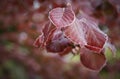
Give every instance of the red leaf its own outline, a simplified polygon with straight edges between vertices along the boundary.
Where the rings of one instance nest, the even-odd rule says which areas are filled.
[[[34,43],[35,46],[38,47],[46,47],[47,51],[49,52],[60,53],[60,55],[64,55],[71,51],[72,47],[70,46],[71,42],[64,36],[62,31],[59,29],[57,29],[50,24],[50,22],[47,22],[44,27],[42,31],[42,34],[38,37]]]
[[[37,38],[33,44],[35,47],[42,47],[44,40],[43,35],[41,35],[38,37]]]
[[[93,20],[92,20],[90,16],[90,19],[87,15],[84,19],[84,17],[80,19],[80,21],[79,22],[83,24],[84,34],[85,32],[85,38],[87,42],[87,45],[84,46],[91,50],[93,50],[97,52],[101,52],[101,50],[102,50],[104,45],[105,45],[106,42],[108,37],[107,36],[107,35],[102,32],[98,27],[97,23]]]
[[[43,31],[42,29],[42,34],[35,40],[34,45],[36,47],[44,47],[46,43],[46,42],[54,31],[55,31],[55,27],[51,25],[52,24],[48,21],[44,26]]]
[[[49,18],[52,23],[57,27],[64,27],[68,26],[74,21],[75,17],[75,15],[73,11],[72,12],[72,8],[71,5],[69,5],[65,8],[58,8],[52,9],[49,13]]]
[[[79,21],[78,20],[77,18],[74,22],[75,23],[73,23],[68,27],[64,30],[64,32],[66,36],[67,37],[73,42],[76,44],[78,44],[82,47],[84,46],[91,50],[93,50],[97,52],[100,52],[103,48],[104,45],[107,40],[107,35],[106,35],[99,29],[97,24],[95,20],[90,17],[86,16],[88,15],[82,15],[81,13],[81,17]]]
[[[56,29],[55,26],[52,25],[50,21],[48,21],[45,25],[43,30],[42,30],[44,38],[44,43],[46,43],[46,42]]]
[[[67,38],[69,39],[74,43],[78,45],[79,43],[81,47],[87,44],[86,40],[85,39],[85,35],[83,29],[83,24],[78,21],[80,20],[77,19],[73,22],[75,23],[73,23],[68,27],[64,30],[64,32]]]
[[[81,63],[86,67],[93,70],[98,71],[102,69],[105,65],[106,63],[106,59],[104,54],[102,51],[100,54],[92,52],[91,50],[84,48],[82,48],[80,52],[80,57],[81,55],[80,60],[81,58]]]
[[[69,47],[71,42],[66,38],[64,36],[62,32],[62,30],[61,32],[58,28],[49,39],[46,44],[46,47],[47,51],[52,52],[58,53],[59,52],[63,52],[65,48]]]
[[[67,46],[63,51],[58,54],[61,56],[63,56],[67,54],[71,51],[72,51],[73,47],[72,49],[72,46]]]

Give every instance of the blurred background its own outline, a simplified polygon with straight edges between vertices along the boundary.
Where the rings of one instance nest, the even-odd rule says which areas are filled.
[[[0,0],[0,79],[120,79],[120,26],[120,0]],[[66,6],[67,1],[71,3],[76,14],[77,15],[78,15],[80,10],[95,18],[99,21],[99,26],[101,30],[108,34],[112,42],[115,46],[117,50],[116,55],[116,57],[113,57],[109,50],[106,50],[107,64],[99,73],[91,71],[85,68],[81,65],[79,56],[77,55],[68,54],[68,55],[61,57],[55,54],[51,54],[46,52],[46,50],[33,47],[33,43],[38,36],[40,35],[43,24],[47,21],[48,21],[48,12],[53,8]]]

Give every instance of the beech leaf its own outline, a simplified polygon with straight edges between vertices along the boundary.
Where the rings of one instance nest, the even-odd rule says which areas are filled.
[[[63,52],[65,48],[69,47],[71,42],[66,38],[64,37],[63,32],[58,29],[57,29],[50,38],[47,42],[46,45],[47,43],[46,47],[47,51],[52,52],[58,53],[59,52]],[[65,51],[66,51],[66,50],[65,49]]]
[[[34,45],[36,47],[44,47],[46,43],[46,42],[55,30],[55,27],[53,26],[52,25],[49,20],[44,26],[43,30],[42,31],[41,35],[39,35],[39,37],[35,40]]]
[[[78,45],[79,43],[81,47],[82,46],[83,46],[87,44],[87,43],[84,36],[85,36],[83,30],[84,29],[80,26],[83,26],[82,22],[81,24],[80,24],[78,19],[77,19],[73,22],[75,23],[73,23],[68,27],[64,30],[64,32],[67,38],[71,40],[73,43]]]
[[[51,31],[56,28],[50,23],[52,22],[48,21],[44,26],[43,30],[42,30],[44,38],[45,43],[46,42],[48,38],[48,36],[49,36]]]
[[[92,70],[99,71],[104,67],[106,63],[106,59],[104,53],[103,52],[99,53],[101,54],[95,53],[92,51],[86,48],[82,48],[80,52],[80,59],[82,64],[86,67]]]
[[[82,47],[84,47],[84,46],[89,49],[92,50],[96,51],[96,52],[100,53],[103,48],[105,43],[106,43],[107,39],[107,35],[102,32],[98,27],[97,23],[92,20],[92,18],[84,15],[83,17],[81,14],[81,17],[78,21],[77,17],[76,20],[68,27],[64,30],[64,32],[67,38],[71,40],[73,43],[78,44]]]
[[[100,51],[104,48],[103,47],[108,39],[107,35],[102,32],[98,27],[98,24],[90,17],[84,14],[84,16],[82,13],[81,16],[83,15],[83,17],[78,21],[83,24],[83,29],[85,34],[85,38],[87,42],[87,45],[84,46],[91,50],[93,50],[97,52],[102,52]]]
[[[52,23],[57,27],[59,28],[60,27],[64,27],[69,26],[73,21],[74,23],[75,15],[72,9],[71,5],[69,5],[65,8],[58,8],[52,9],[49,13],[49,18]]]

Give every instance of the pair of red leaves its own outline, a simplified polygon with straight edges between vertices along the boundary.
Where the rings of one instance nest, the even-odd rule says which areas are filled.
[[[80,12],[80,15],[79,20],[75,15],[75,13],[74,13],[70,4],[68,4],[67,7],[63,8],[58,8],[52,9],[49,13],[49,19],[50,21],[46,23],[43,29],[42,33],[36,40],[34,44],[35,46],[39,47],[46,48],[48,52],[59,53],[57,54],[64,55],[70,52],[73,48],[74,47],[79,46],[80,50],[80,58],[83,65],[88,68],[94,70],[99,70],[103,67],[106,62],[106,59],[104,53],[104,46],[106,43],[108,39],[107,35],[102,32],[98,27],[98,23],[95,20],[84,13],[82,12]]]

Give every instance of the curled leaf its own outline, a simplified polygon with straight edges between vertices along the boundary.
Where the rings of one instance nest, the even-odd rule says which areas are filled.
[[[42,47],[44,42],[44,40],[43,35],[39,35],[41,36],[37,37],[33,45],[36,47]]]
[[[61,27],[59,28],[69,26],[74,20],[75,19],[75,15],[72,9],[71,5],[69,5],[65,8],[58,8],[52,9],[49,13],[49,18],[52,23],[57,27],[59,27],[57,28]]]
[[[87,45],[84,46],[91,50],[93,50],[97,52],[102,52],[100,51],[104,48],[103,47],[105,44],[108,38],[106,34],[105,34],[98,28],[98,24],[90,17],[84,14],[85,15],[81,14],[82,18],[78,21],[83,24],[83,27],[80,28],[83,28],[85,34],[85,38],[87,42]]]
[[[42,34],[35,40],[34,45],[36,47],[44,47],[46,43],[46,42],[54,31],[55,29],[54,25],[53,27],[52,25],[49,20],[44,26],[43,31],[42,29]]]
[[[80,26],[83,26],[82,22],[81,24],[80,24],[78,19],[77,19],[73,22],[75,23],[73,23],[68,27],[64,30],[64,32],[67,38],[71,40],[73,43],[78,45],[79,44],[81,46],[83,46],[87,44],[87,43],[84,36],[85,36],[83,30],[84,29]]]
[[[43,30],[42,30],[44,38],[44,42],[46,42],[49,38],[50,34],[56,29],[55,26],[52,25],[50,21],[48,21],[44,26]]]
[[[47,44],[46,47],[47,51],[52,52],[58,53],[59,52],[63,52],[65,48],[69,47],[71,42],[66,38],[64,36],[62,32],[62,30],[61,32],[58,28],[53,34],[49,40],[48,40],[46,44]]]
[[[84,15],[83,14],[83,17],[81,13],[81,17],[78,21],[77,17],[74,22],[68,27],[63,31],[68,39],[70,39],[73,43],[78,44],[82,47],[84,47],[84,46],[89,49],[97,52],[100,53],[104,46],[106,42],[108,37],[107,36],[107,35],[102,32],[98,27],[98,24],[95,22],[94,21],[92,18]]]

